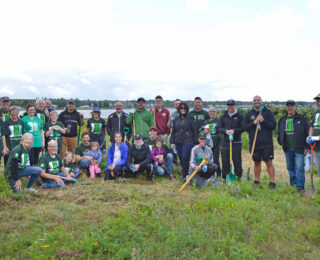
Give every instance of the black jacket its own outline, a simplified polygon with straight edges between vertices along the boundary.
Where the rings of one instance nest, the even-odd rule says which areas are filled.
[[[188,114],[186,114],[185,117],[178,116],[174,119],[171,136],[170,141],[171,144],[175,144],[182,145],[188,142],[192,142],[196,143],[197,142],[198,132],[196,124],[193,118]]]
[[[275,131],[276,125],[276,121],[273,114],[271,110],[265,107],[264,107],[261,114],[263,116],[264,120],[260,125],[260,130],[258,130],[258,132],[255,147],[256,148],[258,149],[268,147],[273,147],[273,137],[272,133],[274,129]],[[248,132],[249,134],[249,139],[250,149],[251,149],[253,142],[256,129],[257,125],[256,126],[253,122],[257,117],[259,115],[259,111],[252,109],[245,115],[243,126],[243,130]]]
[[[225,132],[232,129],[234,130],[233,142],[235,143],[236,142],[240,143],[241,141],[241,134],[243,130],[242,131],[243,115],[239,112],[237,112],[230,117],[227,110],[225,112],[219,119],[217,131],[222,134],[222,138],[221,145],[224,146],[229,145],[229,138],[227,134]]]
[[[79,112],[77,110],[73,110],[71,113],[66,109],[59,114],[58,121],[62,122],[65,127],[67,128],[68,126],[68,122],[70,119],[71,123],[70,133],[63,134],[62,136],[69,137],[75,137],[78,135],[77,131],[77,127],[78,125],[81,126],[81,121]]]
[[[295,152],[298,153],[304,153],[304,150],[307,146],[306,139],[308,136],[310,126],[308,121],[305,117],[304,115],[296,113],[293,119],[294,132],[295,148]],[[288,151],[288,146],[287,148],[285,138],[286,134],[285,133],[286,127],[287,113],[285,116],[281,117],[278,123],[278,128],[277,139],[278,143],[283,147],[284,152]]]
[[[127,140],[129,141],[132,133],[131,126],[127,124],[126,123],[125,121],[128,115],[127,113],[123,112],[122,113],[119,119],[115,111],[114,113],[110,114],[107,120],[106,127],[108,133],[110,137],[110,141],[113,142],[114,142],[114,134],[118,132],[120,132],[122,136],[122,140],[124,140],[125,135],[123,129],[124,127],[128,127],[129,129],[129,131],[127,135]]]
[[[133,144],[130,148],[128,152],[127,159],[127,165],[129,166],[132,164],[140,164],[140,167],[144,166],[150,163],[152,163],[152,158],[150,150],[148,145],[144,143],[143,143],[139,149]]]

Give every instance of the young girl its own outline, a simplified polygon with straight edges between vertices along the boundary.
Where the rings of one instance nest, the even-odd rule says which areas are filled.
[[[165,157],[168,152],[168,150],[163,144],[163,140],[159,137],[157,137],[155,141],[155,146],[152,150],[151,154],[154,162],[153,167],[153,173],[161,176],[165,173],[167,173],[170,179],[173,180],[174,180],[174,178],[171,171],[170,170],[166,165]]]
[[[100,150],[99,149],[99,143],[97,142],[91,142],[90,144],[90,148],[91,150],[84,154],[93,158],[90,165],[89,166],[90,178],[100,177],[101,171],[99,164],[101,164],[102,160],[102,154]]]
[[[64,166],[67,170],[71,177],[77,178],[79,176],[80,172],[79,168],[74,169],[74,163],[72,162],[73,160],[73,156],[72,152],[69,152],[69,151],[65,153],[64,158]]]

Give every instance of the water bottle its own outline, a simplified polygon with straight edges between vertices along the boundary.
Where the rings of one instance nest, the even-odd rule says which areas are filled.
[[[173,153],[177,154],[176,146],[174,145],[172,148]]]
[[[229,141],[232,142],[233,140],[233,134],[229,134],[228,137],[229,137]]]
[[[311,144],[311,143],[319,141],[320,136],[309,136],[306,138],[306,142],[309,144]]]
[[[132,165],[131,164],[130,169],[133,173],[134,172],[136,171],[136,166]]]

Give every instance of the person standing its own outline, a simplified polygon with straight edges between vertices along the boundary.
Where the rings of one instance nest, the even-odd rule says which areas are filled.
[[[105,145],[106,127],[105,120],[99,116],[101,115],[100,107],[94,107],[92,113],[92,118],[90,118],[87,122],[87,131],[89,132],[90,136],[90,141],[93,142],[98,142],[99,144],[99,150],[104,151],[105,151]]]
[[[46,149],[48,146],[48,142],[52,140],[55,140],[58,144],[58,154],[62,153],[61,152],[62,142],[62,134],[66,133],[65,132],[65,129],[63,124],[59,121],[57,121],[58,119],[58,115],[57,111],[51,111],[50,114],[50,120],[45,124],[44,128],[46,139]]]
[[[194,100],[194,109],[189,112],[189,113],[194,119],[196,123],[198,134],[201,130],[201,128],[206,120],[209,120],[209,116],[208,112],[203,109],[202,108],[202,100],[200,97],[196,97]]]
[[[73,100],[69,100],[67,104],[67,108],[62,112],[59,114],[58,121],[62,122],[65,128],[65,134],[62,135],[62,146],[60,155],[63,161],[64,155],[67,149],[71,152],[74,153],[77,145],[77,138],[78,134],[77,127],[81,125],[81,121],[79,112],[75,109],[74,101]]]
[[[170,127],[171,123],[170,118],[170,114],[169,110],[164,107],[163,104],[163,100],[162,96],[158,95],[155,99],[156,106],[150,110],[153,114],[156,128],[158,136],[162,139],[165,144],[168,142],[168,137],[170,133]]]
[[[130,124],[126,124],[126,119],[129,115],[123,111],[121,102],[116,102],[115,107],[116,111],[108,116],[106,127],[108,134],[109,134],[111,143],[114,143],[115,139],[114,140],[115,133],[121,133],[122,139],[125,143],[128,143],[130,139],[132,134]]]
[[[3,123],[2,134],[3,148],[2,153],[4,156],[4,162],[5,166],[6,166],[11,150],[16,146],[20,144],[20,141],[22,136],[24,132],[24,123],[23,121],[19,119],[18,114],[19,116],[19,111],[17,107],[16,106],[12,106],[9,110],[10,118]]]
[[[21,119],[24,123],[24,129],[25,133],[30,133],[34,136],[34,141],[31,149],[30,150],[30,161],[31,165],[38,165],[39,161],[39,155],[41,151],[45,146],[45,140],[44,136],[43,125],[41,119],[35,115],[36,110],[34,105],[32,104],[28,104],[26,108],[27,115],[25,116]]]
[[[50,99],[47,99],[43,102],[45,102],[45,110],[48,111],[49,114],[53,111],[55,110],[52,108],[52,103]]]
[[[222,160],[222,177],[225,181],[227,174],[231,173],[230,172],[230,146],[229,135],[233,135],[232,142],[232,159],[234,167],[234,172],[236,176],[237,174],[237,179],[240,180],[242,176],[242,160],[241,151],[242,145],[241,138],[243,118],[242,114],[236,109],[236,103],[233,99],[227,100],[227,110],[220,118],[218,123],[218,127],[217,131],[222,134],[221,146],[222,146],[221,154]]]
[[[316,101],[317,109],[315,113],[312,118],[310,125],[309,136],[320,136],[320,94],[319,94],[313,99]],[[320,142],[317,142],[314,149],[314,155],[316,166],[317,172],[320,177]]]
[[[9,112],[10,102],[10,98],[7,96],[3,96],[3,98],[2,96],[0,100],[1,102],[1,107],[0,111],[1,109],[3,116],[3,121],[5,121],[9,119],[10,117]]]
[[[134,133],[137,135],[141,135],[143,139],[149,138],[148,137],[148,132],[150,127],[154,125],[154,121],[152,113],[145,108],[145,99],[141,97],[137,99],[137,110],[130,112],[127,118],[126,119],[126,123],[131,125]]]
[[[290,179],[290,185],[293,186],[295,185],[298,193],[300,193],[304,190],[305,180],[304,157],[305,148],[307,147],[306,141],[309,131],[310,126],[307,119],[303,115],[296,112],[296,104],[294,100],[288,100],[286,103],[286,109],[287,113],[279,119],[278,126],[277,141],[282,147],[285,154],[287,169],[289,173]]]
[[[175,147],[180,160],[182,168],[182,176],[183,174],[182,182],[184,183],[188,174],[191,150],[194,145],[197,141],[197,136],[198,136],[196,124],[192,117],[188,114],[189,108],[186,102],[182,102],[179,107],[180,112],[180,116],[179,116],[174,119],[171,136],[170,141],[171,147],[173,151]]]
[[[210,107],[209,110],[209,115],[210,119],[204,122],[205,125],[209,125],[209,132],[211,136],[213,143],[213,147],[211,148],[213,153],[214,162],[217,166],[217,177],[221,177],[221,170],[219,161],[220,151],[221,133],[217,132],[218,124],[218,119],[216,116],[216,111],[215,107]]]
[[[251,151],[256,131],[256,126],[258,129],[254,151],[253,153],[255,184],[260,184],[261,164],[262,159],[265,163],[270,180],[269,187],[271,189],[277,188],[274,180],[275,176],[275,169],[272,161],[274,157],[273,136],[273,131],[276,127],[276,122],[273,114],[271,110],[262,105],[262,101],[261,97],[256,95],[253,99],[253,109],[248,112],[245,116],[243,130],[248,132],[249,136],[250,151]]]

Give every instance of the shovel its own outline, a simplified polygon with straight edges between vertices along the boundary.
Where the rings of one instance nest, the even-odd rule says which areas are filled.
[[[89,185],[92,183],[90,182],[80,182],[76,179],[72,177],[71,178],[71,182],[72,182],[79,185]],[[64,177],[57,175],[53,175],[58,177],[60,177],[58,178],[65,180],[69,180],[65,177]],[[50,174],[48,175],[52,175],[54,174]]]
[[[123,131],[125,136],[124,141],[126,144],[127,142],[127,136],[129,132],[129,128],[127,127],[123,127]]]
[[[227,174],[226,179],[226,184],[230,183],[234,183],[237,179],[237,176],[236,175],[232,173],[232,148],[233,134],[229,134],[229,138],[230,150],[230,172],[231,173]]]
[[[308,199],[309,198],[313,198],[317,193],[317,189],[314,188],[313,181],[313,167],[314,161],[313,163],[314,152],[314,148],[316,144],[316,142],[313,143],[315,144],[310,144],[311,148],[311,160],[310,177],[311,187],[309,187],[305,193],[304,198]]]

